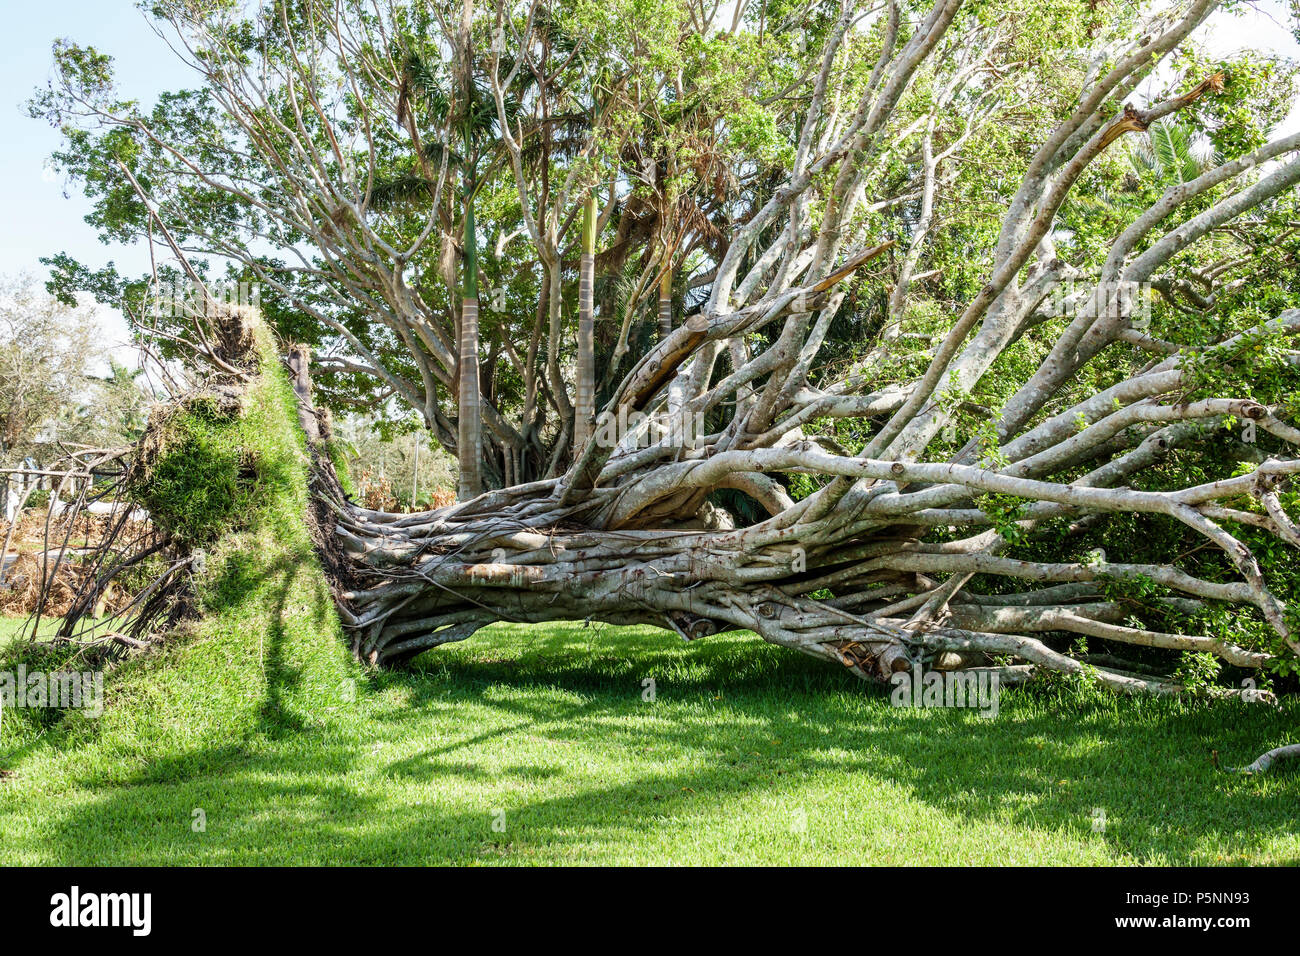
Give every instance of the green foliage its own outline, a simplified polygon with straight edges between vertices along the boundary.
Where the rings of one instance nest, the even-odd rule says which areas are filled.
[[[787,487],[792,499],[798,502],[818,489],[818,484],[810,474],[794,473],[787,476]]]
[[[1300,375],[1291,359],[1289,344],[1282,335],[1264,332],[1244,335],[1231,349],[1217,349],[1212,352],[1183,352],[1182,367],[1188,370],[1189,384],[1184,393],[1184,401],[1232,395],[1272,404],[1283,400],[1300,385]]]
[[[1172,117],[1157,124],[1147,131],[1146,141],[1138,140],[1131,141],[1130,151],[1135,167],[1142,171],[1150,172],[1161,183],[1175,184],[1190,182],[1204,172],[1208,165],[1198,154],[1196,145],[1197,129]],[[1212,155],[1204,158],[1212,160],[1215,166],[1222,161],[1222,155]]]
[[[1098,579],[1098,587],[1107,599],[1118,603],[1150,607],[1166,590],[1146,574],[1139,574],[1122,577],[1103,573]],[[1089,563],[1099,563],[1090,556]]]
[[[131,498],[147,510],[158,529],[186,544],[196,547],[206,545],[242,522],[250,512],[256,490],[258,467],[255,452],[247,446],[246,432],[238,416],[206,397],[192,400],[173,413],[158,428],[159,446],[154,459],[142,462],[132,474],[127,491]]]
[[[1079,672],[1069,673],[1054,671],[1045,671],[1036,674],[1032,684],[1032,692],[1038,700],[1064,711],[1097,710],[1103,712],[1113,712],[1120,706],[1116,694],[1104,686],[1095,677],[1096,668],[1084,664]],[[1081,649],[1086,649],[1085,643]]]
[[[1016,496],[990,493],[977,497],[975,503],[982,512],[987,515],[997,531],[1008,544],[1014,546],[1020,544],[1025,538],[1026,532],[1017,522],[1023,519],[1027,500]]]
[[[1222,662],[1214,655],[1209,653],[1183,652],[1179,664],[1173,673],[1177,682],[1193,691],[1205,689],[1212,685],[1222,669]]]
[[[51,493],[49,489],[38,489],[31,492],[27,499],[27,507],[33,509],[41,509],[46,507],[50,501]]]

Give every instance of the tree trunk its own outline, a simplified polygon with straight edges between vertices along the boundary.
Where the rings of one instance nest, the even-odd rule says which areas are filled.
[[[1205,582],[1161,565],[1055,564],[999,558],[986,547],[956,549],[924,544],[921,539],[935,520],[951,521],[956,512],[926,508],[891,519],[889,503],[873,518],[848,514],[841,505],[818,509],[816,496],[796,505],[764,481],[763,470],[813,469],[885,488],[938,484],[943,476],[994,492],[1030,491],[1030,481],[1013,488],[982,469],[837,457],[807,448],[752,451],[753,473],[735,482],[736,452],[651,470],[622,485],[577,490],[582,461],[564,478],[510,487],[435,511],[407,515],[372,511],[341,500],[329,455],[315,449],[317,504],[332,513],[333,529],[325,546],[336,569],[338,604],[355,655],[375,665],[399,663],[430,648],[466,639],[489,623],[584,620],[663,626],[689,641],[732,629],[749,629],[770,642],[841,665],[863,679],[888,683],[894,674],[923,667],[1020,681],[1041,670],[1091,677],[1118,693],[1186,693],[1177,682],[1118,668],[1091,667],[1052,647],[1041,632],[1085,634],[1132,645],[1211,652],[1234,666],[1259,669],[1271,656],[1205,636],[1158,633],[1124,625],[1131,611],[1107,595],[1107,581],[1154,581],[1189,596],[1167,601],[1190,612],[1208,599],[1254,604],[1268,616],[1269,596],[1244,583]],[[723,486],[742,488],[775,511],[773,518],[740,530],[716,521],[704,491]],[[963,586],[976,573],[1010,578],[1037,589],[997,595],[964,593]],[[1300,472],[1300,463],[1260,466],[1271,476]],[[1083,496],[1096,505],[1113,492],[1096,487]],[[1120,489],[1121,498],[1142,508],[1135,493]],[[1246,696],[1244,692],[1218,687],[1210,694]],[[305,423],[316,414],[302,402]]]
[[[458,407],[458,461],[459,465],[458,498],[468,501],[482,491],[481,465],[482,461],[481,405],[480,384],[476,243],[474,232],[473,199],[469,196],[466,207],[464,296],[462,302],[459,344]]]
[[[594,189],[588,193],[583,210],[582,235],[582,249],[580,263],[576,385],[575,390],[574,454],[579,454],[593,433],[595,412],[594,300],[594,263],[596,216],[596,195]]]
[[[458,351],[458,497],[461,501],[472,499],[482,491],[483,442],[482,435],[482,403],[479,364],[478,283],[477,238],[474,210],[476,183],[472,160],[474,153],[472,114],[474,89],[472,35],[473,0],[464,0],[458,42],[461,64],[461,92],[464,210],[464,266],[463,293]]]

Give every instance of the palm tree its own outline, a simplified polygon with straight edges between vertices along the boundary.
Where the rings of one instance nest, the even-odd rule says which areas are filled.
[[[397,109],[399,122],[406,127],[414,147],[417,171],[399,173],[378,182],[372,190],[371,207],[379,209],[407,202],[417,202],[435,195],[436,177],[432,163],[445,161],[459,171],[462,210],[462,267],[458,289],[453,260],[444,275],[453,297],[459,292],[460,302],[457,342],[457,455],[459,467],[458,496],[462,501],[477,496],[483,490],[483,453],[479,318],[478,253],[474,203],[480,185],[479,166],[484,152],[482,143],[491,136],[496,108],[474,81],[471,32],[472,0],[466,0],[456,44],[457,68],[453,95],[443,90],[434,72],[417,52],[405,55]],[[418,102],[438,127],[450,118],[459,135],[459,143],[422,140],[414,103]]]
[[[458,496],[461,501],[476,497],[482,490],[482,414],[479,366],[478,287],[477,241],[474,216],[475,171],[473,167],[475,86],[473,72],[472,24],[473,0],[464,0],[457,44],[460,61],[461,131],[465,161],[462,165],[462,199],[464,204],[463,265],[463,284],[459,339],[458,386],[458,450],[459,468]]]
[[[1209,166],[1218,164],[1222,159],[1216,155],[1198,156],[1196,146],[1197,130],[1185,123],[1169,118],[1151,127],[1145,137],[1135,137],[1130,140],[1129,156],[1135,171],[1153,173],[1162,186],[1189,182],[1201,175]]]
[[[595,403],[595,355],[593,302],[594,288],[594,263],[597,202],[595,189],[588,192],[583,211],[582,240],[579,280],[579,295],[577,377],[575,392],[575,428],[574,449],[575,457],[580,454],[594,427]]]

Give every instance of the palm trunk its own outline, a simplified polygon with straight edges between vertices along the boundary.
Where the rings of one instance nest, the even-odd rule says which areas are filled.
[[[472,160],[473,152],[472,106],[473,98],[473,58],[471,34],[473,0],[464,0],[458,43],[461,60],[460,82],[463,99],[461,120],[464,157],[463,178],[464,202],[464,275],[458,363],[458,426],[457,447],[459,471],[458,498],[463,501],[471,499],[482,493],[482,400],[480,390],[479,356],[477,240],[474,210],[475,178]]]
[[[575,429],[574,452],[576,458],[592,434],[595,414],[595,373],[593,304],[594,282],[594,257],[596,210],[596,198],[593,190],[588,194],[583,216],[582,251],[580,263],[577,374],[575,402]]]
[[[475,497],[482,491],[481,462],[482,458],[481,410],[479,359],[477,264],[475,229],[472,193],[466,199],[464,247],[465,251],[464,284],[459,345],[458,436],[457,446],[459,469],[458,496],[462,501]]]

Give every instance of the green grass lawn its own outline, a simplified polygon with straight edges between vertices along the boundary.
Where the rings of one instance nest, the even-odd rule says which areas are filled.
[[[0,650],[4,649],[12,641],[16,638],[23,622],[23,618],[0,615]]]
[[[23,633],[24,628],[28,621],[27,617],[0,615],[0,653],[4,652],[11,644],[18,640]],[[57,627],[57,621],[47,619],[42,622],[42,634]]]
[[[968,711],[891,709],[887,696],[819,663],[738,635],[685,645],[665,631],[572,626],[496,626],[466,644],[425,656],[412,673],[341,679],[339,687],[298,686],[317,662],[263,641],[267,684],[184,698],[166,681],[151,682],[146,720],[123,723],[106,714],[98,734],[75,749],[35,741],[0,751],[0,765],[18,771],[0,786],[0,863],[286,863],[883,863],[1300,863],[1295,813],[1300,777],[1243,778],[1215,772],[1207,756],[1212,747],[1237,764],[1291,735],[1297,713],[1230,705],[1184,707],[1150,700],[1063,706],[1023,692],[1004,692],[1000,715],[988,721]],[[1093,832],[1094,807],[1105,811],[1105,832]],[[655,700],[643,700],[643,679],[655,679]],[[214,722],[240,727],[234,735],[214,733]],[[207,829],[193,829],[200,809]]]

